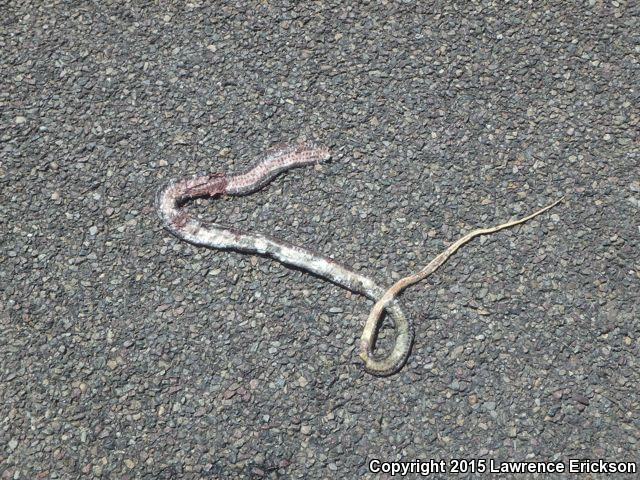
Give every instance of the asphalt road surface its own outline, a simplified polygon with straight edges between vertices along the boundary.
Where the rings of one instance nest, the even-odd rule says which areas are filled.
[[[640,12],[637,2],[595,0],[578,2],[192,2],[11,2],[2,4],[0,50],[0,479],[388,478],[372,462],[442,462],[447,472],[432,472],[430,478],[528,478],[477,472],[481,463],[601,461],[640,467],[640,212]],[[416,323],[416,340],[407,365],[399,374],[381,380],[363,372],[356,345],[372,302],[320,279],[263,257],[192,247],[165,232],[154,210],[154,194],[170,179],[206,172],[242,172],[269,146],[310,138],[333,150],[330,164],[287,172],[254,196],[195,201],[187,207],[196,215],[247,230],[265,232],[328,255],[384,285],[417,270],[466,231],[521,216],[564,196],[565,202],[528,224],[471,242],[426,281],[407,290],[399,301]],[[453,473],[453,459],[483,459],[463,473]],[[390,348],[394,330],[385,324],[379,347]],[[561,478],[605,478],[593,474]]]

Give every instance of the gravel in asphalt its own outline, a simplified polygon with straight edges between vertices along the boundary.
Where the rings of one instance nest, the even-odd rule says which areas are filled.
[[[369,461],[449,460],[455,458],[550,461],[586,458],[640,462],[640,333],[638,294],[640,290],[639,11],[635,2],[248,2],[193,2],[8,2],[2,7],[0,59],[0,447],[0,479],[379,478],[368,471]],[[195,214],[274,235],[331,256],[385,285],[420,268],[464,232],[520,216],[565,195],[564,204],[522,226],[471,242],[426,281],[404,292],[400,302],[416,322],[416,341],[407,365],[399,374],[382,380],[364,373],[355,348],[371,302],[317,278],[262,257],[202,249],[181,242],[162,229],[153,207],[154,193],[169,179],[204,172],[240,172],[270,145],[312,138],[335,152],[331,164],[288,172],[254,196],[197,201],[189,207]],[[393,330],[384,328],[381,346],[389,345]]]

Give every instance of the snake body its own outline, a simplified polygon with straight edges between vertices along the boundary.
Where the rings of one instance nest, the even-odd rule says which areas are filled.
[[[339,264],[335,260],[303,248],[263,234],[252,233],[215,223],[206,224],[188,215],[181,207],[189,200],[198,197],[234,196],[250,194],[263,187],[284,171],[325,161],[331,157],[328,150],[311,143],[302,143],[294,146],[284,145],[269,151],[257,165],[245,173],[232,176],[221,174],[209,174],[170,182],[157,193],[156,208],[164,227],[175,236],[194,245],[223,250],[229,249],[269,256],[284,264],[300,268],[330,281],[344,288],[367,297],[375,302],[366,322],[360,342],[360,355],[368,372],[378,376],[388,376],[400,370],[408,358],[414,338],[414,326],[399,306],[396,297],[405,288],[425,278],[439,267],[464,244],[477,236],[490,233],[522,223],[540,214],[559,203],[562,199],[524,218],[489,228],[474,230],[450,246],[419,272],[402,279],[386,290],[370,279]],[[374,354],[376,338],[384,310],[391,317],[396,331],[395,343],[392,351],[384,358]]]
[[[215,223],[205,224],[187,214],[181,207],[190,199],[198,197],[215,197],[221,195],[244,195],[253,193],[272,181],[280,173],[295,168],[326,161],[331,157],[328,151],[309,142],[292,146],[282,146],[272,150],[254,167],[245,173],[232,176],[213,174],[197,176],[187,179],[171,181],[157,193],[156,208],[164,227],[175,236],[194,245],[225,250],[229,249],[269,256],[284,264],[300,268],[330,281],[353,292],[366,296],[375,302],[384,295],[385,289],[367,277],[338,264],[335,260],[312,251],[263,234],[247,232]],[[393,351],[385,358],[378,358],[371,353],[365,363],[366,370],[375,375],[384,376],[397,372],[404,364],[409,354],[413,338],[413,326],[396,301],[390,301],[382,309],[388,312],[398,332]]]

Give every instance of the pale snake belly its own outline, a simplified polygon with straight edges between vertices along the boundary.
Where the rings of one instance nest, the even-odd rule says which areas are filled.
[[[271,151],[254,167],[244,174],[229,176],[222,174],[214,174],[173,181],[159,191],[156,200],[157,210],[165,228],[177,237],[194,245],[218,249],[230,249],[272,257],[280,262],[315,274],[349,290],[365,296],[375,302],[366,322],[360,342],[360,355],[368,372],[380,376],[390,375],[400,370],[408,358],[414,338],[414,326],[401,309],[396,297],[405,288],[425,278],[436,270],[458,249],[474,237],[490,233],[522,223],[544,212],[559,203],[562,199],[524,218],[493,227],[475,230],[467,234],[438,255],[421,271],[400,280],[387,290],[372,280],[341,265],[332,259],[306,249],[263,234],[247,232],[215,223],[206,224],[189,215],[181,208],[187,200],[199,197],[215,197],[221,195],[244,195],[253,193],[272,181],[277,175],[292,168],[315,164],[330,159],[328,150],[307,142],[293,146],[282,146]],[[390,316],[396,331],[394,347],[388,355],[382,358],[374,353],[376,338],[384,310]]]

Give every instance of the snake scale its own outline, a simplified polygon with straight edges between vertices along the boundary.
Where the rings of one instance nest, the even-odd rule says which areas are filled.
[[[309,250],[260,233],[251,233],[216,223],[206,224],[191,216],[182,208],[187,201],[199,197],[234,196],[251,194],[269,183],[282,172],[295,168],[323,162],[330,158],[329,151],[312,143],[302,143],[295,145],[283,145],[270,150],[252,169],[240,175],[209,174],[170,182],[157,193],[156,208],[164,227],[175,236],[194,245],[225,250],[229,249],[269,256],[284,264],[300,268],[330,281],[342,287],[367,297],[375,302],[366,322],[360,341],[360,355],[368,372],[378,376],[388,376],[400,370],[409,356],[414,336],[413,324],[402,311],[397,299],[398,294],[407,287],[422,280],[435,271],[464,244],[477,236],[491,233],[523,223],[541,214],[559,203],[561,199],[523,218],[488,228],[473,230],[448,247],[419,272],[401,279],[387,290],[372,280],[341,265],[332,259]],[[376,338],[384,310],[393,321],[396,334],[393,350],[385,357],[380,357],[374,353]]]

